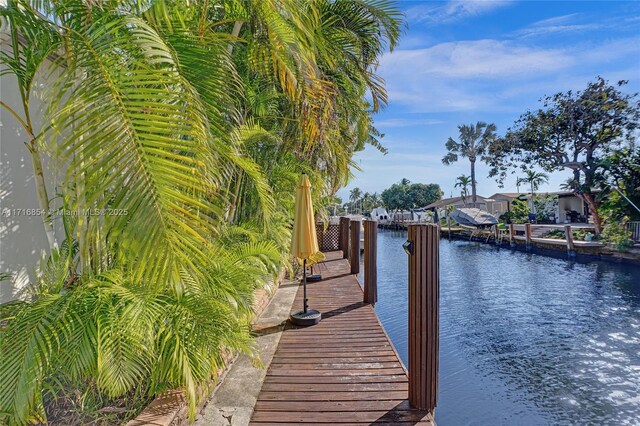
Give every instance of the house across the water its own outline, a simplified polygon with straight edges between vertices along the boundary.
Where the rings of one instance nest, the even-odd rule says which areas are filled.
[[[473,207],[473,203],[471,195],[466,197],[458,197],[446,198],[442,199],[430,204],[423,208],[424,209],[434,211],[437,209],[439,214],[443,214],[446,209],[451,206],[455,208],[460,207]],[[476,198],[476,207],[481,209],[487,211],[488,203],[490,200],[484,197],[477,195]]]
[[[551,195],[555,197],[554,204],[556,204],[553,215],[548,220],[553,223],[587,223],[589,216],[589,209],[586,203],[574,193],[567,191],[559,191],[548,193],[538,193],[535,195]],[[515,199],[525,200],[530,205],[531,193],[495,193],[489,198],[477,195],[476,207],[486,211],[497,217],[499,217],[506,212],[512,211],[512,205]],[[438,214],[443,217],[448,207],[456,208],[461,207],[474,207],[471,196],[466,197],[459,197],[445,198],[430,204],[420,210],[426,209],[432,211],[438,210]]]
[[[555,209],[555,213],[551,220],[556,223],[588,223],[589,209],[586,203],[574,193],[569,191],[557,191],[559,192],[541,193],[535,195],[550,195],[554,196],[557,203]],[[512,207],[513,201],[517,199],[529,201],[531,198],[531,193],[495,193],[489,199],[487,205],[487,211],[498,217],[505,212],[511,211]]]
[[[385,224],[389,222],[391,218],[389,214],[384,207],[376,207],[371,211],[370,216],[372,220],[375,220],[379,222],[377,223]]]

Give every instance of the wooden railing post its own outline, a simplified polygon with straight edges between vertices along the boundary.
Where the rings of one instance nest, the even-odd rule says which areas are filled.
[[[409,334],[409,355],[408,359],[409,399],[410,407],[433,412],[437,404],[439,336],[439,232],[437,227],[432,225],[408,225],[408,240],[406,249],[409,254]]]
[[[565,235],[567,251],[569,257],[575,257],[574,243],[571,226],[569,225],[565,225]]]
[[[364,297],[363,302],[374,305],[377,301],[377,234],[378,230],[376,221],[366,220],[364,222]]]
[[[349,259],[349,227],[350,219],[345,217],[340,217],[340,222],[339,249],[342,250],[344,259]]]
[[[531,231],[531,225],[530,223],[526,223],[525,226],[525,233],[526,245],[526,249],[529,250],[531,249],[532,240]]]
[[[360,221],[355,221],[351,220],[350,223],[350,256],[351,274],[359,274],[360,256],[360,228],[361,224]]]
[[[516,243],[515,242],[515,227],[513,223],[512,223],[510,224],[509,225],[509,242],[511,247],[515,247]]]

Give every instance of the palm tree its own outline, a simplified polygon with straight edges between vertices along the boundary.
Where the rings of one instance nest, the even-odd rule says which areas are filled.
[[[496,124],[488,124],[479,121],[474,125],[458,125],[460,143],[450,137],[446,143],[446,147],[449,152],[443,157],[442,162],[446,165],[456,162],[460,156],[469,160],[471,169],[470,173],[472,193],[472,203],[473,207],[477,207],[477,201],[475,171],[475,164],[478,158],[484,155],[489,144],[495,138]]]
[[[386,103],[386,93],[375,73],[376,59],[385,49],[385,44],[392,49],[396,45],[399,33],[399,13],[391,3],[380,2],[373,5],[366,2],[345,0],[331,1],[322,0],[284,2],[293,9],[281,14],[274,13],[282,8],[279,2],[269,0],[258,2],[233,2],[232,13],[224,19],[238,19],[230,31],[245,42],[232,50],[239,71],[249,90],[242,98],[247,100],[240,103],[237,116],[243,119],[251,117],[259,127],[269,132],[279,142],[254,146],[252,155],[266,171],[278,167],[276,159],[286,153],[323,175],[315,183],[316,195],[320,190],[323,196],[329,196],[345,185],[354,164],[351,160],[354,151],[362,149],[368,143],[383,151],[378,139],[381,135],[371,125],[371,113]],[[239,204],[246,204],[245,200],[239,199],[239,194],[251,194],[242,190],[244,183],[241,176],[232,178],[234,182],[229,189],[229,209],[232,214]],[[264,93],[268,87],[272,93],[270,98],[258,105],[249,101],[262,98],[257,94]],[[300,118],[295,120],[273,120],[279,115],[291,114],[292,110]],[[365,101],[365,93],[372,93],[372,105]],[[231,220],[240,219],[236,215],[229,214]]]
[[[456,182],[454,186],[454,187],[458,188],[457,187],[461,188],[461,197],[462,195],[464,205],[466,206],[466,199],[468,196],[468,188],[471,183],[472,182],[470,177],[465,175],[461,175],[456,178]]]
[[[410,180],[406,178],[402,178],[400,182],[400,185],[403,186],[407,186],[411,184]]]
[[[356,210],[355,212],[357,212],[357,207],[359,202],[361,202],[362,194],[363,196],[361,189],[357,187],[355,187],[350,191],[350,195],[349,198],[353,204]]]
[[[548,174],[541,172],[536,172],[532,170],[526,170],[526,176],[522,178],[518,178],[518,184],[524,183],[530,185],[531,193],[531,209],[532,213],[536,213],[535,210],[534,197],[535,193],[539,188],[543,184],[548,183]]]
[[[379,134],[372,126],[371,114],[387,101],[384,86],[374,69],[382,53],[397,44],[401,14],[389,3],[340,0],[234,2],[152,1],[82,2],[66,0],[36,2],[45,15],[35,12],[29,0],[13,0],[0,9],[0,18],[11,26],[13,52],[1,59],[7,70],[21,78],[20,91],[25,94],[44,58],[53,58],[64,66],[59,73],[45,73],[46,109],[38,121],[49,124],[26,142],[39,154],[46,152],[68,172],[59,189],[67,210],[112,211],[119,214],[65,220],[65,240],[44,264],[31,300],[1,307],[0,319],[0,423],[23,424],[35,418],[46,418],[42,389],[56,390],[57,383],[70,383],[84,390],[89,382],[101,396],[120,398],[144,382],[150,395],[178,386],[184,390],[193,417],[198,390],[222,365],[224,351],[251,350],[248,321],[254,292],[286,261],[296,176],[307,171],[317,198],[328,199],[349,177],[353,154],[368,143],[379,148]],[[31,130],[27,107],[11,113]],[[353,201],[362,199],[358,188]]]
[[[376,192],[374,192],[371,196],[371,198],[372,204],[374,208],[377,207],[381,206],[383,203],[381,196]]]
[[[362,211],[364,212],[372,210],[371,209],[371,194],[367,192],[365,192],[362,197],[361,202]]]

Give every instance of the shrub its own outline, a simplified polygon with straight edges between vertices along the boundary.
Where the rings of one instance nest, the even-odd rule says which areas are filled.
[[[628,217],[624,217],[621,221],[609,219],[606,219],[605,225],[601,236],[602,240],[618,250],[626,251],[633,246],[634,242],[632,239],[632,233],[627,227],[628,221]]]

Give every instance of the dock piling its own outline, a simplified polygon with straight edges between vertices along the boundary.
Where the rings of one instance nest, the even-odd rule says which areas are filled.
[[[516,246],[515,239],[515,227],[513,223],[510,223],[509,226],[509,241],[510,247],[514,248]]]
[[[350,219],[346,217],[340,217],[339,245],[339,249],[342,250],[344,260],[349,258],[349,227]]]
[[[433,412],[437,404],[439,327],[439,231],[436,225],[408,225],[408,241],[405,245],[405,249],[409,256],[409,359],[408,367],[409,385],[409,403],[412,408]]]
[[[353,220],[350,223],[350,254],[349,258],[351,269],[351,274],[355,275],[359,273],[360,259],[360,230],[361,222]]]
[[[532,247],[532,241],[531,224],[526,222],[525,227],[525,231],[526,247],[526,251],[530,251]]]
[[[567,251],[569,257],[572,258],[576,256],[576,254],[574,246],[574,242],[572,232],[571,225],[565,225],[565,235]]]
[[[364,223],[364,291],[363,302],[374,305],[377,301],[377,221],[365,220]]]

